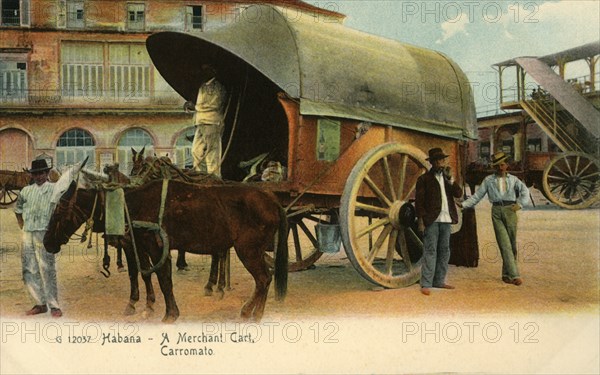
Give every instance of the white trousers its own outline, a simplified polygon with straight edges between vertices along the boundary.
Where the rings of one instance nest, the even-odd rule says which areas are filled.
[[[22,266],[23,280],[28,291],[34,301],[35,305],[47,305],[51,308],[59,308],[56,270],[55,259],[55,255],[46,251],[43,244],[43,239],[46,231],[23,231]]]
[[[222,142],[221,140],[224,127],[222,124],[217,124],[211,125],[201,124],[196,126],[196,129],[192,146],[193,164],[194,169],[201,172],[205,172],[221,178],[221,171],[220,169],[222,149]]]

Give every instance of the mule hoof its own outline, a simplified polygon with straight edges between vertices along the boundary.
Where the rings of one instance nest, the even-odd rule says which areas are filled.
[[[242,320],[249,320],[251,316],[252,311],[252,307],[247,305],[244,305],[242,308],[240,316],[241,315]]]
[[[178,266],[177,271],[177,272],[181,273],[185,273],[189,271],[190,269],[190,268],[186,266],[187,267],[179,268]]]
[[[165,315],[162,320],[163,323],[171,324],[175,322],[177,320],[178,316],[173,316]]]
[[[147,319],[149,318],[153,315],[154,311],[152,308],[146,308],[142,313],[142,317],[143,319]]]
[[[208,288],[205,288],[204,291],[204,296],[212,296],[213,294],[213,290]]]
[[[224,297],[224,291],[222,290],[217,290],[216,293],[216,299],[218,300],[222,300]]]
[[[121,266],[122,267],[118,267],[118,272],[123,273],[121,272],[125,272],[127,271],[126,268]]]
[[[130,316],[135,314],[135,306],[131,304],[128,304],[125,309],[124,311],[124,315],[126,316]]]

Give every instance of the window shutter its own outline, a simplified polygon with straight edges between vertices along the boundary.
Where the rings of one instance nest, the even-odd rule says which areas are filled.
[[[60,28],[66,28],[67,12],[67,7],[66,0],[58,0],[57,15],[56,13],[57,23],[57,27]]]
[[[21,4],[21,8],[20,6],[21,12],[20,14],[21,18],[21,26],[30,26],[30,0],[20,0]]]

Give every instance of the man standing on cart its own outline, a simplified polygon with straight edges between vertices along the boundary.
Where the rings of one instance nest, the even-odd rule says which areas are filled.
[[[429,295],[432,287],[436,288],[453,289],[455,288],[445,282],[450,254],[450,246],[451,224],[458,223],[458,214],[453,197],[460,198],[463,192],[460,186],[451,175],[451,170],[447,163],[447,156],[441,148],[431,148],[427,159],[432,165],[431,169],[417,179],[415,206],[419,232],[424,233],[423,252],[420,284],[422,294]]]
[[[185,103],[184,108],[186,111],[195,111],[194,124],[196,128],[192,146],[193,163],[193,167],[196,171],[205,172],[221,178],[222,135],[224,128],[224,105],[226,94],[225,88],[216,78],[216,71],[213,66],[206,64],[201,67],[203,74],[207,79],[199,88],[195,104],[189,101]]]
[[[507,173],[508,165],[508,156],[503,152],[498,152],[492,155],[491,165],[496,168],[496,173],[488,176],[484,179],[479,188],[470,198],[462,203],[462,208],[469,208],[475,206],[487,194],[492,206],[492,221],[496,238],[503,261],[502,274],[502,280],[506,283],[519,286],[523,282],[520,276],[517,264],[517,246],[516,242],[517,232],[517,211],[529,203],[529,191],[526,185],[515,176]]]

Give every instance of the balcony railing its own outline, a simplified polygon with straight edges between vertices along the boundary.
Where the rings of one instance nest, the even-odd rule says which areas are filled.
[[[184,101],[178,94],[171,91],[163,91],[145,92],[139,95],[131,95],[127,94],[116,96],[113,90],[88,90],[84,92],[80,90],[74,90],[68,93],[62,89],[51,90],[37,89],[22,90],[14,89],[0,89],[0,108],[17,108],[21,107],[34,108],[100,108],[106,107],[115,108],[124,108],[139,109],[144,107],[149,108],[173,109],[181,107]]]

